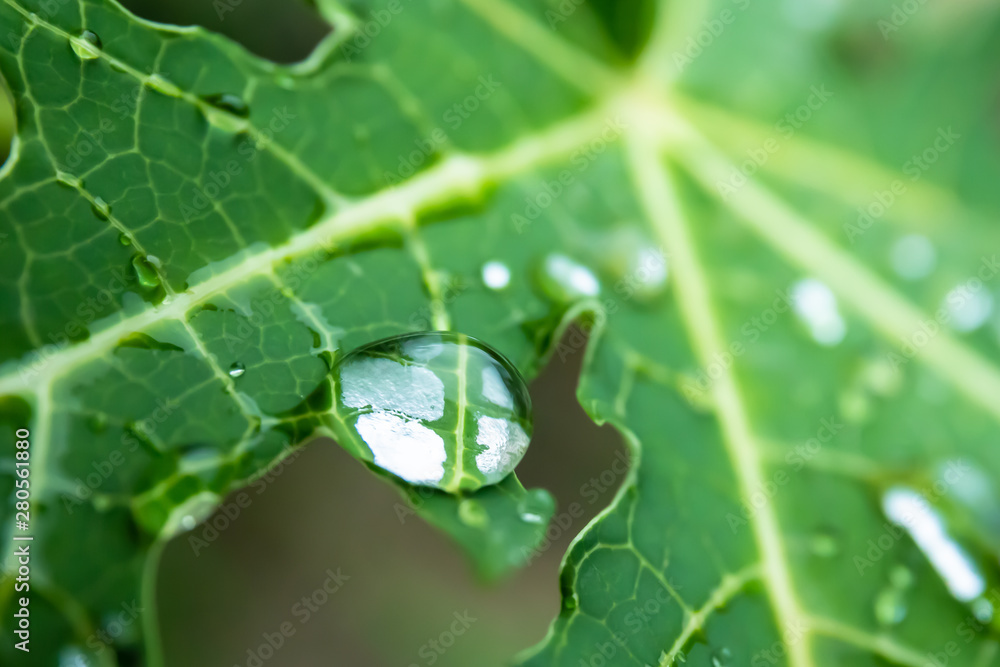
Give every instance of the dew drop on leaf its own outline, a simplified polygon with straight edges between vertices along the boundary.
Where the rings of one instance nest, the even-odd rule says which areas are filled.
[[[482,504],[475,500],[471,499],[466,499],[461,501],[458,507],[458,515],[461,522],[469,526],[476,527],[482,527],[489,523],[489,519],[488,515]]]
[[[401,335],[362,346],[341,359],[333,370],[336,387],[334,428],[341,440],[355,445],[354,450],[384,470],[412,484],[435,487],[452,493],[498,483],[513,471],[527,449],[532,429],[530,398],[524,380],[513,364],[490,346],[472,337],[450,332],[427,332]]]
[[[146,85],[156,91],[167,96],[180,98],[184,96],[180,88],[160,74],[154,73],[145,80]]]
[[[846,325],[838,309],[837,301],[832,291],[825,283],[809,277],[794,284],[791,289],[791,296],[794,310],[799,319],[806,325],[815,341],[824,346],[834,346],[841,342],[846,334]]]
[[[92,204],[92,210],[97,217],[102,220],[107,220],[110,216],[111,210],[110,206],[102,197],[96,196]]]
[[[231,366],[228,372],[229,376],[233,378],[237,378],[242,376],[246,371],[245,367],[242,363],[238,362],[234,362]]]
[[[504,289],[509,285],[511,277],[511,271],[505,264],[499,261],[489,261],[482,266],[481,275],[484,284],[490,289],[499,291]]]
[[[92,433],[99,434],[105,431],[107,427],[108,421],[107,415],[103,413],[95,413],[90,415],[86,421],[87,427]]]
[[[139,282],[143,287],[152,288],[160,285],[160,279],[157,273],[154,263],[147,257],[140,255],[136,255],[132,260],[132,264]]]
[[[132,242],[128,235],[123,232],[119,234],[119,241],[122,246],[129,246]]]
[[[83,184],[80,178],[66,172],[60,171],[56,171],[56,180],[59,185],[72,189],[79,189]]]
[[[598,295],[601,288],[600,283],[593,271],[563,254],[554,253],[549,255],[544,259],[539,278],[542,290],[556,302],[567,302]]]
[[[523,498],[518,502],[518,514],[520,519],[526,523],[541,524],[545,523],[548,516],[550,516],[553,510],[553,502],[550,495],[542,490],[538,489],[534,489],[526,492]]]
[[[877,620],[881,625],[886,626],[896,625],[906,618],[907,608],[905,598],[905,592],[893,586],[887,586],[878,593],[875,603],[875,615]]]
[[[815,531],[810,538],[809,545],[811,552],[817,556],[824,558],[834,557],[840,553],[840,536],[834,529],[825,527]]]
[[[227,93],[208,96],[202,98],[207,104],[202,109],[207,121],[212,125],[226,132],[239,132],[245,130],[247,126],[247,118],[249,114],[249,106],[238,96]]]
[[[723,647],[712,652],[710,661],[711,667],[727,667],[732,664],[731,657],[732,659],[732,652],[727,648]]]
[[[77,56],[84,60],[90,60],[95,59],[99,56],[102,45],[101,41],[97,34],[89,30],[85,30],[77,37],[73,37],[70,42],[72,49]]]

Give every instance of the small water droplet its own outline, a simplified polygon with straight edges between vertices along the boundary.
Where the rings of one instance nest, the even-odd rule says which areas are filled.
[[[533,489],[526,492],[525,496],[518,502],[518,510],[519,518],[526,523],[539,524],[545,524],[548,518],[552,514],[554,507],[554,503],[549,493],[541,489]]]
[[[564,596],[561,602],[563,610],[572,610],[578,608],[578,601],[575,593]]]
[[[948,292],[943,301],[942,306],[948,314],[948,322],[953,329],[960,332],[970,332],[979,328],[988,320],[994,309],[994,297],[980,281],[977,288],[971,281],[957,286]]]
[[[241,377],[246,371],[245,367],[242,363],[238,362],[234,362],[231,366],[228,372],[230,377],[235,378]]]
[[[841,342],[846,334],[846,325],[839,311],[835,296],[826,284],[816,279],[808,278],[795,283],[791,289],[794,310],[799,318],[809,329],[815,341],[824,346],[834,346]]]
[[[123,232],[119,234],[119,241],[122,246],[131,246],[132,242],[129,236]]]
[[[564,255],[556,253],[547,256],[543,262],[540,275],[541,286],[544,292],[555,301],[559,302],[574,301],[582,298],[596,296],[601,290],[600,284],[594,273],[588,268]]]
[[[972,607],[973,614],[978,621],[985,624],[992,622],[995,610],[992,602],[984,598],[979,598],[973,602]]]
[[[728,648],[722,647],[712,652],[710,662],[712,667],[727,667],[731,664],[732,654]]]
[[[182,527],[186,530],[191,530],[197,525],[197,521],[192,515],[186,515],[182,517],[180,522]]]
[[[83,184],[80,178],[66,172],[58,171],[56,173],[56,180],[58,184],[71,189],[79,189]]]
[[[896,274],[907,280],[917,280],[928,276],[934,269],[937,257],[936,249],[929,239],[924,236],[916,234],[910,234],[898,239],[892,246],[890,250],[890,263]]]
[[[240,97],[227,93],[208,96],[202,98],[207,104],[202,110],[207,121],[214,126],[228,132],[239,132],[245,130],[248,125],[247,119],[250,111],[249,107]]]
[[[141,255],[136,255],[132,260],[132,264],[139,282],[143,287],[152,288],[160,285],[160,279],[155,267],[148,258]]]
[[[875,606],[875,615],[877,620],[881,625],[886,626],[896,625],[904,620],[908,611],[905,598],[905,593],[901,590],[893,586],[888,586],[880,591],[876,597]]]
[[[173,83],[158,73],[154,73],[145,80],[146,85],[152,89],[162,94],[172,97],[183,98],[183,91]]]
[[[80,647],[72,645],[68,645],[61,648],[58,653],[58,667],[89,667],[89,661],[86,653]]]
[[[87,418],[86,423],[89,430],[95,434],[99,434],[103,432],[107,429],[108,421],[107,415],[103,413],[94,413]]]
[[[499,261],[489,261],[483,265],[481,272],[482,280],[487,287],[494,290],[503,290],[509,285],[511,278],[511,273],[509,268],[503,263]]]
[[[815,531],[811,537],[809,542],[812,553],[822,558],[830,558],[840,554],[840,537],[835,529],[824,527]]]
[[[84,60],[91,60],[99,57],[102,46],[102,42],[96,33],[85,29],[78,37],[73,37],[70,41],[72,49],[77,56]]]
[[[485,509],[482,504],[475,500],[470,499],[466,499],[461,501],[458,507],[458,515],[463,524],[474,527],[484,527],[489,521],[489,517]]]
[[[889,579],[892,585],[897,588],[903,590],[912,586],[914,582],[914,576],[911,570],[906,566],[897,564],[890,569]]]
[[[530,400],[524,380],[514,366],[497,351],[472,337],[450,332],[432,332],[401,335],[362,346],[340,359],[333,371],[336,383],[335,426],[342,441],[353,443],[360,456],[412,484],[436,487],[451,492],[474,489],[501,481],[512,471],[526,451],[532,430]]]
[[[99,196],[95,196],[91,207],[94,215],[100,219],[105,221],[109,219],[111,212],[111,207],[104,199]]]

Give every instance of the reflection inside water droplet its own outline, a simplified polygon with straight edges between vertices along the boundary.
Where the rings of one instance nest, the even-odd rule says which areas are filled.
[[[238,362],[234,362],[231,366],[228,372],[230,377],[235,378],[241,377],[246,371],[245,367],[242,363]]]
[[[359,455],[412,484],[432,486],[450,491],[471,490],[500,481],[514,469],[526,450],[531,432],[530,400],[523,379],[511,363],[484,343],[463,335],[446,331],[403,335],[364,346],[345,356],[334,368],[337,392],[335,427],[340,438],[356,442]]]

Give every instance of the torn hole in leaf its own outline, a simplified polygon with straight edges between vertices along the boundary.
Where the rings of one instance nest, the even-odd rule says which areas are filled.
[[[281,0],[180,0],[176,2],[163,2],[155,0],[123,0],[122,5],[144,19],[175,25],[197,25],[226,36],[241,44],[252,53],[277,63],[285,64],[298,62],[307,58],[332,29],[311,3]]]

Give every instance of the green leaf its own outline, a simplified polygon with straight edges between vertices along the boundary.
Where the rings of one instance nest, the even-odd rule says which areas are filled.
[[[151,576],[162,544],[209,515],[226,493],[260,477],[310,439],[333,432],[331,368],[342,355],[368,342],[410,331],[449,329],[487,341],[531,378],[546,360],[582,352],[565,327],[577,320],[591,333],[577,396],[592,417],[620,429],[635,463],[614,502],[577,537],[562,565],[563,608],[544,641],[522,657],[528,665],[790,664],[796,667],[857,664],[993,663],[997,569],[999,375],[993,309],[997,263],[994,68],[999,23],[993,9],[972,2],[894,14],[892,4],[660,3],[651,22],[649,3],[548,3],[520,0],[318,3],[335,29],[306,62],[288,68],[257,59],[220,36],[139,21],[111,2],[1,1],[0,69],[16,100],[17,137],[0,181],[0,398],[3,442],[30,429],[33,651],[42,665],[79,654],[100,665],[160,663]],[[498,576],[530,560],[554,508],[544,490],[526,491],[514,476],[460,497],[410,486],[386,474],[423,518],[455,537],[484,575]],[[13,504],[16,458],[6,447],[0,493]],[[18,598],[9,576],[0,595],[5,637]],[[109,617],[138,608],[127,632],[104,641]],[[916,528],[940,520],[935,542]],[[492,262],[510,276],[497,282],[487,271]]]

